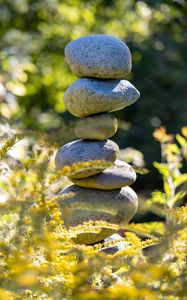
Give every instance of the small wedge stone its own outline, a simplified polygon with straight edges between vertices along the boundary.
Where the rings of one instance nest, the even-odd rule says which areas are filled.
[[[131,54],[129,49],[125,43],[119,39],[113,36],[107,35],[91,35],[89,36],[81,37],[75,40],[70,42],[65,48],[65,56],[68,63],[72,71],[76,76],[81,77],[91,77],[107,79],[116,79],[124,78],[131,70],[132,65],[131,58]]]
[[[102,160],[106,162],[110,165],[112,165],[116,159],[119,153],[119,148],[117,144],[111,140],[99,141],[80,140],[76,140],[67,144],[60,148],[56,155],[55,160],[56,165],[57,169],[61,169],[66,166],[71,166],[76,163],[89,162],[97,160]],[[94,166],[87,167],[86,169],[81,171],[77,170],[74,174],[70,175],[71,178],[82,178],[90,176],[99,173],[108,167],[102,165],[98,168],[94,168]]]
[[[102,191],[94,189],[83,188],[73,185],[63,190],[60,194],[66,194],[71,193],[73,196],[59,201],[62,213],[63,222],[66,227],[72,227],[83,224],[84,222],[95,221],[103,221],[114,224],[122,224],[127,223],[131,220],[135,213],[137,209],[138,203],[137,195],[130,187],[126,187],[119,189],[108,191]],[[76,242],[86,244],[93,244],[102,240],[109,236],[113,233],[115,233],[115,230],[102,226],[101,227],[99,232],[83,232],[77,235]]]
[[[124,241],[123,238],[118,234],[116,233],[110,236],[105,239],[104,240],[105,243],[116,242],[117,240],[117,243],[113,246],[107,246],[99,251],[99,252],[103,252],[107,254],[110,254],[111,255],[116,253],[117,252],[122,250],[127,247],[127,245]]]
[[[79,186],[83,187],[99,189],[104,190],[108,190],[117,189],[126,186],[128,186],[135,182],[136,178],[136,174],[132,167],[128,164],[125,162],[120,160],[116,160],[113,165],[109,167],[100,173],[86,178],[76,179],[70,179],[72,182]]]
[[[77,123],[74,130],[76,137],[83,139],[100,140],[104,140],[111,137],[112,136],[116,133],[118,124],[117,120],[114,116],[110,114],[104,113],[105,114],[92,115],[94,116],[87,117],[77,122]]]
[[[117,111],[122,109],[134,103],[140,96],[139,92],[129,81],[125,80],[100,80],[88,78],[83,78],[74,82],[66,91],[64,95],[64,100],[66,108],[69,112],[75,116],[79,117],[83,117],[99,113]]]

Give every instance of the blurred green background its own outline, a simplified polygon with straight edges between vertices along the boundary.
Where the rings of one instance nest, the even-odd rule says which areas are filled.
[[[153,161],[160,159],[159,145],[154,141],[152,134],[155,128],[165,126],[167,130],[174,133],[179,131],[185,124],[187,113],[185,102],[187,80],[186,76],[187,60],[187,38],[186,21],[187,5],[185,0],[171,1],[95,0],[71,0],[0,0],[0,109],[1,117],[6,117],[11,125],[23,129],[46,130],[55,134],[60,129],[67,133],[67,128],[71,127],[76,118],[65,112],[63,97],[64,91],[76,78],[71,72],[64,58],[64,47],[68,42],[81,36],[97,33],[115,35],[127,43],[132,53],[133,65],[132,71],[127,78],[141,93],[141,98],[133,105],[115,114],[120,119],[120,129],[113,139],[119,144],[120,148],[133,147],[141,151],[144,155],[147,168],[151,167]],[[70,134],[65,137],[61,134],[61,144],[74,137]]]

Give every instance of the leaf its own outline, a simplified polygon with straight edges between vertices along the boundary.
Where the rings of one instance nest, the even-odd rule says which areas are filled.
[[[187,196],[187,191],[180,191],[177,193],[176,194],[174,197],[174,203],[178,201],[179,200],[183,199],[185,196],[186,194]]]
[[[142,241],[142,247],[145,248],[156,245],[160,242],[159,238],[151,238],[153,239],[148,239],[144,241]]]
[[[106,168],[112,165],[107,161],[103,160],[89,160],[91,161],[81,162],[77,162],[73,164],[70,166],[64,166],[62,170],[60,170],[60,173],[64,176],[71,176],[86,170],[89,170],[100,169],[101,171]]]
[[[166,195],[163,193],[159,191],[154,191],[151,195],[151,199],[149,201],[152,203],[165,204],[166,202]]]
[[[167,181],[164,181],[164,191],[168,199],[171,197],[171,190],[169,185]]]
[[[139,174],[144,175],[148,174],[150,172],[147,168],[139,167],[132,165],[133,168],[135,172]]]
[[[166,133],[166,129],[165,127],[161,127],[156,129],[155,130],[153,133],[153,137],[158,141],[161,143],[170,142],[173,140],[173,135],[170,134],[170,135]]]
[[[183,126],[185,127],[182,127],[181,132],[184,137],[187,138],[187,126]]]
[[[164,150],[165,150],[165,151],[167,155],[169,151],[170,152],[174,154],[178,154],[180,151],[179,147],[175,144],[171,143],[173,144],[167,144]]]
[[[187,144],[186,139],[179,134],[178,135],[177,133],[176,138],[178,142],[181,146],[183,148],[187,147]]]
[[[168,165],[163,163],[153,162],[154,167],[158,169],[159,173],[165,177],[168,177],[170,173],[170,171]]]
[[[185,174],[179,174],[176,178],[175,176],[174,181],[175,187],[179,187],[181,184],[186,183],[187,183],[187,173],[183,173]]]
[[[133,223],[125,225],[124,228],[126,230],[134,232],[136,235],[150,237],[148,238],[153,238],[155,234],[159,235],[163,235],[165,231],[165,228],[164,223],[160,222],[150,222],[148,223],[136,223],[138,224]]]

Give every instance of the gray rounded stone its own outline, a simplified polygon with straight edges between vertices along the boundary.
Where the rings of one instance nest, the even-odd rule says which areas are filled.
[[[117,189],[126,186],[128,186],[135,182],[136,178],[136,174],[132,167],[128,164],[125,162],[120,160],[116,160],[113,165],[109,167],[100,173],[86,178],[74,179],[72,179],[73,183],[74,183],[79,186],[83,187],[107,190]]]
[[[129,49],[125,43],[119,39],[113,36],[107,35],[91,35],[89,36],[81,37],[75,40],[70,42],[65,48],[65,56],[68,63],[72,71],[76,76],[81,77],[91,77],[107,79],[120,79],[125,77],[131,71],[132,65],[131,58],[131,54]]]
[[[114,116],[110,114],[104,113],[105,114],[92,115],[94,116],[87,117],[77,122],[77,123],[75,127],[74,132],[77,137],[81,139],[102,140],[104,140],[112,136],[116,133],[118,124],[117,120]]]
[[[115,242],[117,241],[113,247],[112,245],[107,247],[107,246],[101,249],[99,252],[103,252],[107,254],[111,254],[110,255],[114,254],[119,251],[120,251],[127,247],[127,246],[123,239],[119,234],[116,233],[104,239],[104,242],[107,243],[111,242]]]
[[[66,198],[59,201],[62,213],[63,222],[66,227],[72,227],[83,224],[84,222],[95,221],[103,221],[108,222],[114,224],[123,224],[129,222],[132,218],[137,210],[138,202],[137,196],[135,192],[129,187],[125,187],[121,189],[117,189],[109,191],[98,190],[94,189],[83,188],[73,185],[63,190],[60,194],[72,193],[72,197]],[[99,227],[100,231],[96,233],[88,232],[83,232],[77,235],[76,241],[79,243],[88,244],[92,244],[100,241],[111,235],[112,233],[116,233],[114,229],[108,228],[103,226]]]
[[[108,112],[117,111],[122,109],[132,104],[139,98],[140,94],[138,90],[129,82],[126,80],[102,80],[87,78],[83,78],[74,82],[66,91],[64,95],[64,100],[66,108],[69,112],[75,116],[79,117],[83,117],[103,112]]]
[[[99,160],[103,160],[112,165],[116,159],[119,153],[119,148],[117,144],[111,140],[99,141],[80,140],[76,140],[67,144],[60,148],[56,155],[55,160],[56,166],[59,170],[66,166],[71,166],[76,163],[86,162],[90,161]],[[98,169],[91,166],[82,171],[78,171],[70,176],[72,178],[82,178],[93,175],[99,173],[107,167],[101,165]]]

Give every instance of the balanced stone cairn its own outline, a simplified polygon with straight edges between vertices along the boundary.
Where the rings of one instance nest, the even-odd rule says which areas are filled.
[[[99,168],[94,168],[92,164],[87,168],[76,172],[67,177],[74,184],[61,191],[60,194],[73,193],[72,197],[66,198],[61,201],[62,205],[64,225],[70,227],[80,225],[88,221],[105,221],[102,223],[123,224],[129,222],[137,211],[138,201],[136,193],[129,187],[136,179],[136,173],[130,165],[118,159],[119,149],[118,145],[109,138],[115,134],[117,130],[117,122],[116,118],[108,113],[120,110],[132,104],[139,98],[140,94],[136,88],[128,81],[123,79],[131,70],[131,54],[129,49],[124,42],[113,36],[107,35],[91,35],[76,39],[68,44],[65,48],[65,57],[73,73],[79,77],[66,91],[64,96],[64,100],[66,108],[70,113],[77,117],[82,118],[77,124],[75,128],[75,134],[79,139],[68,143],[59,149],[55,158],[56,166],[59,170],[67,166],[71,167],[77,163],[93,162],[98,160],[107,162],[109,164]],[[76,242],[86,244],[94,244],[101,241],[111,241],[111,237],[122,239],[120,235],[116,234],[114,229],[103,225],[98,232],[85,231],[77,235]],[[116,251],[116,247],[108,250],[112,253]]]

